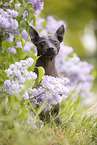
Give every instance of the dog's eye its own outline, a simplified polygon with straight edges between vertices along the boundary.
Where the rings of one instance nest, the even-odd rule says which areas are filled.
[[[57,41],[55,40],[53,40],[56,45],[57,43]]]
[[[39,43],[43,45],[44,43],[45,45],[45,41],[43,41]]]

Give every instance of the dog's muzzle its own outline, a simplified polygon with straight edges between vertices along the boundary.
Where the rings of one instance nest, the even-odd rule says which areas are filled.
[[[47,48],[46,54],[49,56],[52,56],[57,54],[54,48],[52,47],[48,47],[50,48]]]

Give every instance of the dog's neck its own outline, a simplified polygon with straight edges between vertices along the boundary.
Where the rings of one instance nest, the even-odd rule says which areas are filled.
[[[45,69],[45,75],[54,76],[54,77],[58,77],[58,74],[56,70],[55,63],[55,57],[51,57],[51,58],[43,56],[40,56],[36,63],[36,67],[41,66]]]

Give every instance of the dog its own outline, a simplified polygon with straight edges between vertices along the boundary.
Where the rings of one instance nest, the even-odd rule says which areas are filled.
[[[64,25],[61,25],[57,30],[54,35],[49,35],[44,37],[40,37],[38,33],[34,28],[30,26],[30,35],[32,43],[37,47],[37,56],[40,56],[37,61],[36,63],[36,67],[42,66],[43,67],[45,71],[45,75],[56,77],[58,77],[58,75],[55,65],[55,57],[58,53],[60,48],[60,44],[63,40],[63,38],[65,31]],[[51,111],[51,115],[53,116],[57,116],[59,112],[59,104],[58,104],[56,105],[55,105],[53,110]],[[45,114],[42,112],[40,115],[40,117],[42,120],[46,119],[44,120],[49,120],[50,117],[49,112]],[[58,116],[55,121],[56,123],[60,124],[61,120]],[[37,74],[38,76],[38,72],[36,68],[35,67],[35,71]]]

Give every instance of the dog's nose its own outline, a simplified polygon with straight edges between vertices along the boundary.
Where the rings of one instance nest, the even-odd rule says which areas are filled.
[[[54,49],[53,47],[50,47],[46,50],[51,51],[55,50]]]

